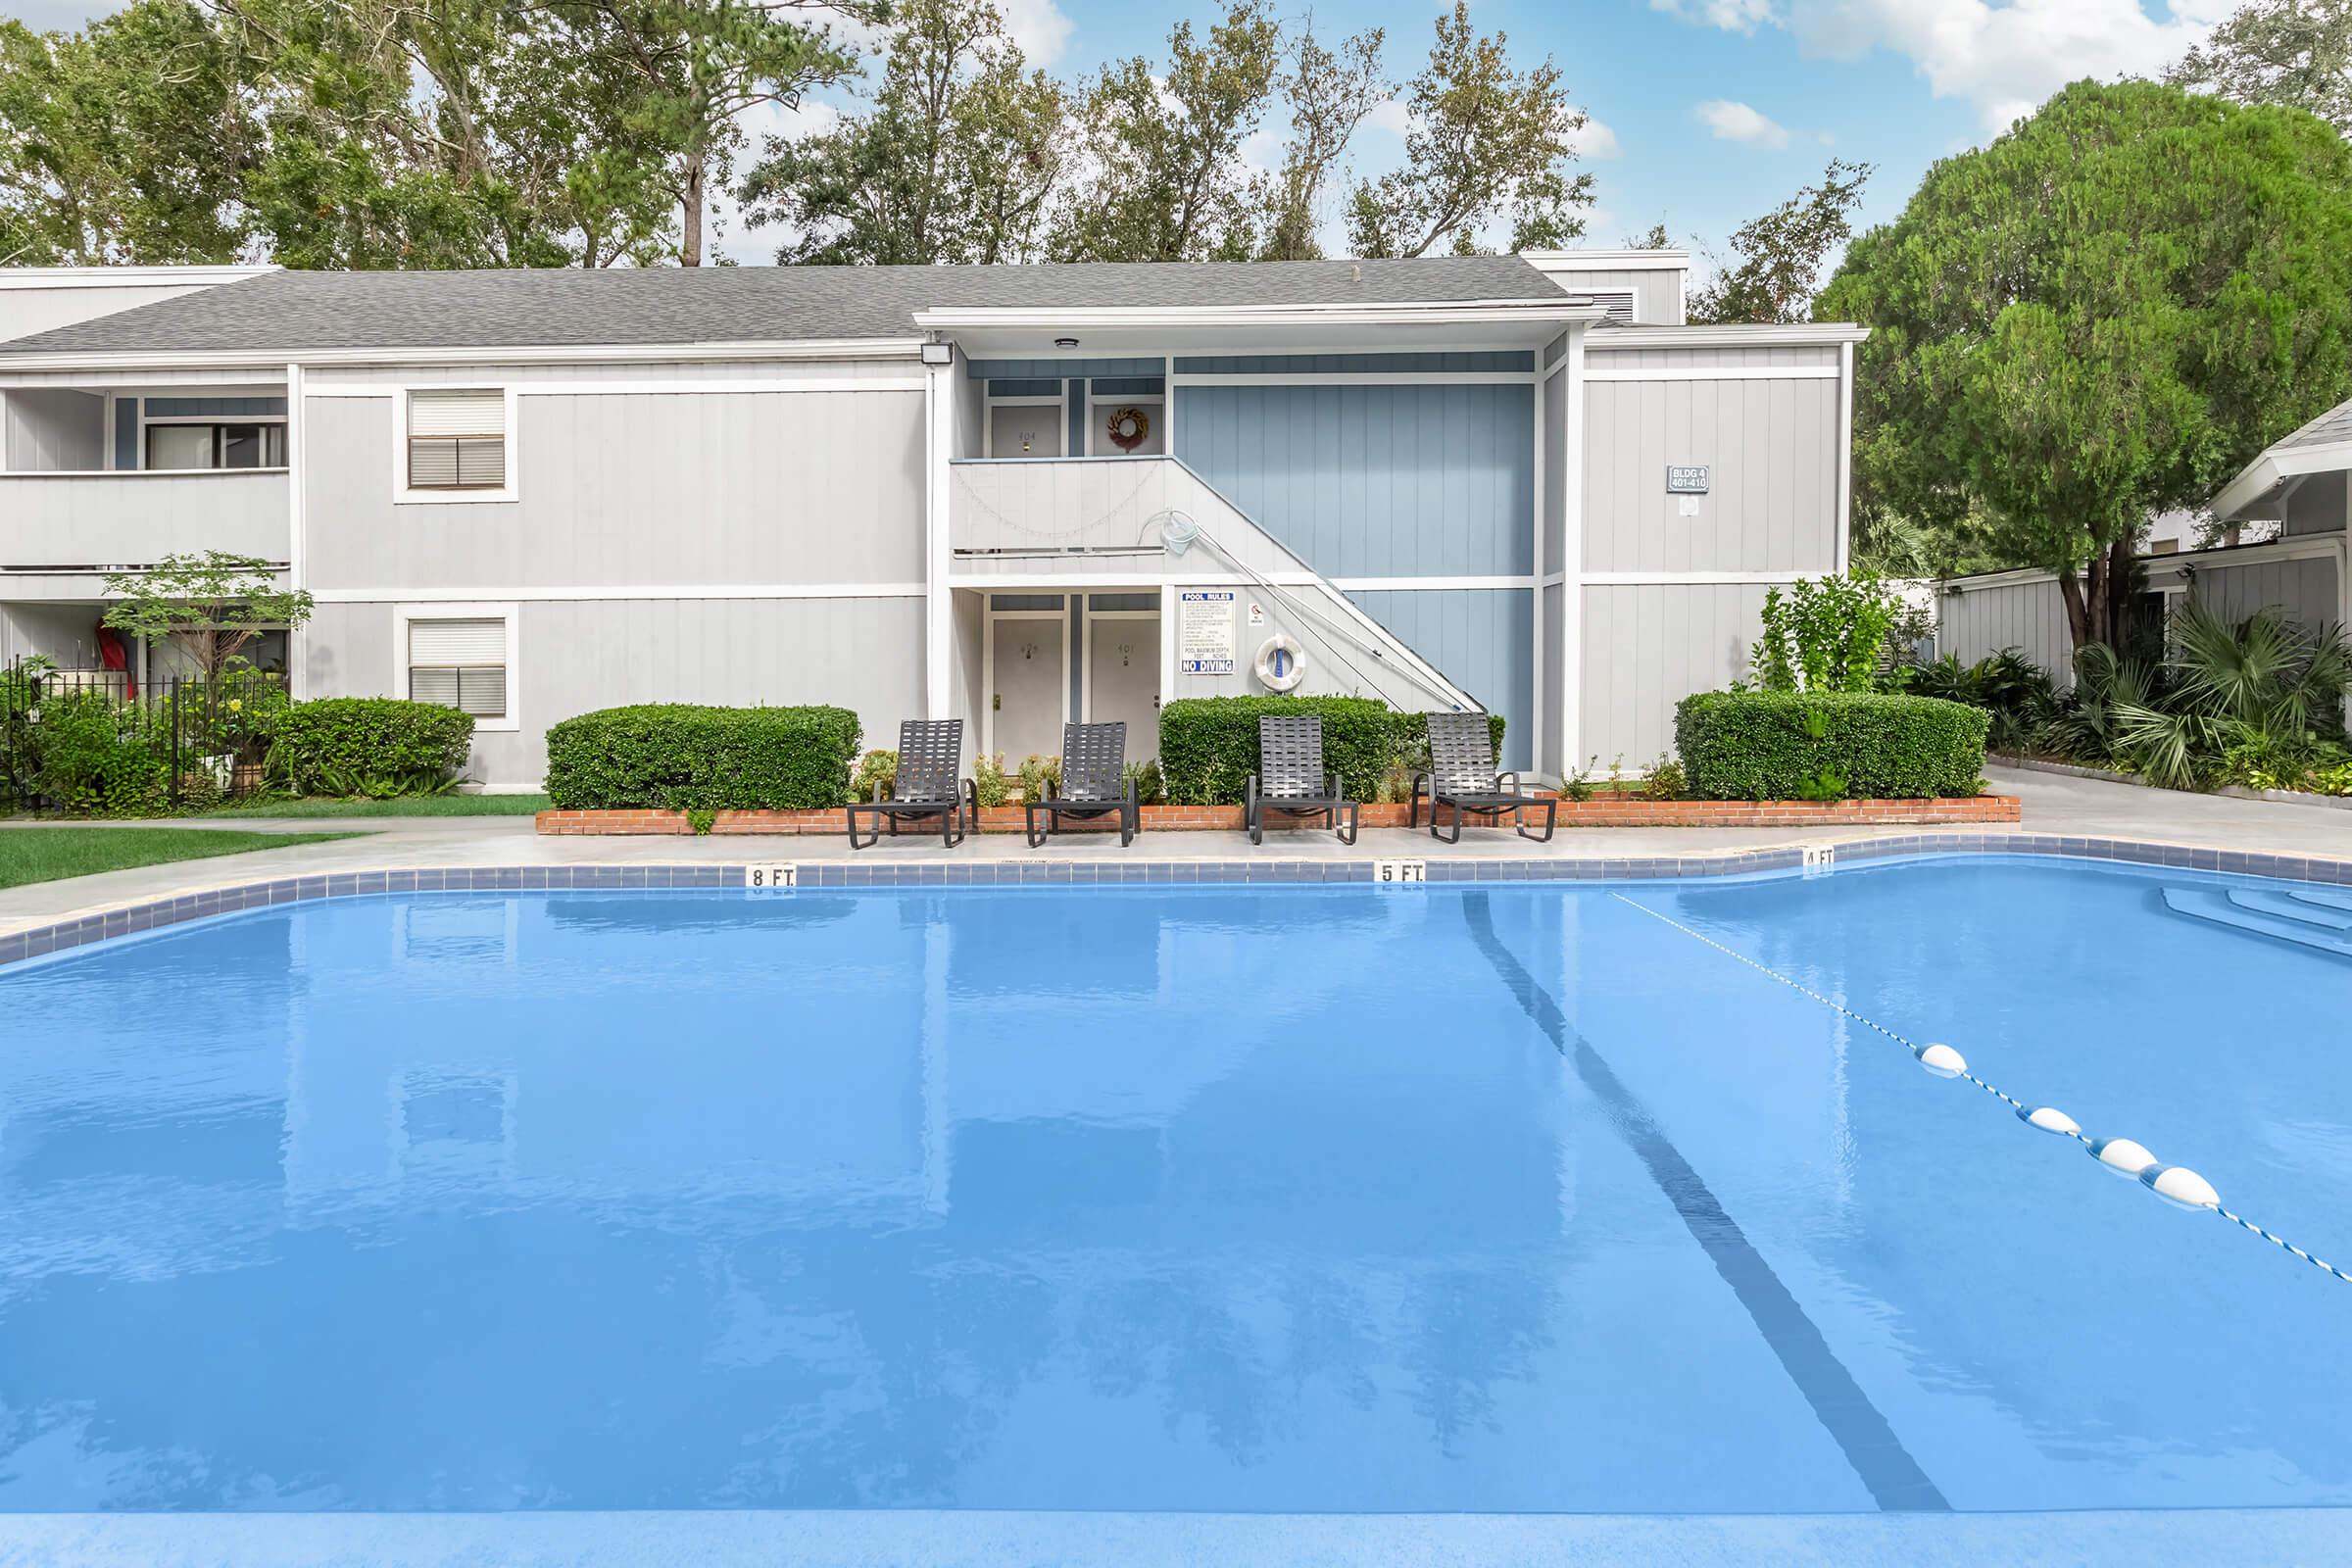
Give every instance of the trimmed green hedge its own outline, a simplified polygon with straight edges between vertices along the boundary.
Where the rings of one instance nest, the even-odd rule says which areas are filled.
[[[446,787],[467,764],[475,722],[473,716],[446,706],[386,698],[333,698],[294,704],[271,720],[268,768],[273,779],[303,795],[383,798],[432,793]]]
[[[1831,781],[1845,798],[1908,799],[1975,796],[1982,778],[1988,715],[1981,710],[1937,699],[1878,693],[1707,692],[1685,699],[1677,710],[1676,739],[1692,796],[1717,800],[1787,800],[1822,797]]]
[[[1264,696],[1175,700],[1163,705],[1160,715],[1160,763],[1169,802],[1180,805],[1236,805],[1244,803],[1247,777],[1259,769],[1258,719],[1262,716],[1321,715],[1323,722],[1326,766],[1341,773],[1351,795],[1373,800],[1392,761],[1403,760],[1408,766],[1426,756],[1426,714],[1395,711],[1376,699]],[[1500,715],[1490,715],[1490,727],[1499,756],[1504,721]]]
[[[546,792],[557,808],[812,809],[843,806],[862,737],[857,713],[833,707],[737,709],[681,705],[649,705],[595,711],[563,721],[549,730]]]

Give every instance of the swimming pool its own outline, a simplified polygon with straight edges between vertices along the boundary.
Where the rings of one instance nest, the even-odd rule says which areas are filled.
[[[1985,856],[1873,863],[1829,875],[1592,885],[480,893],[341,899],[250,912],[0,970],[0,1510],[986,1509],[1711,1513],[2336,1506],[2352,1503],[2352,1288],[2206,1212],[2179,1210],[1773,973],[1914,1039],[1951,1041],[1985,1080],[2204,1173],[2230,1206],[2327,1258],[2352,1257],[2352,965],[2322,912],[2316,945],[2227,922],[2288,885],[2055,859]]]

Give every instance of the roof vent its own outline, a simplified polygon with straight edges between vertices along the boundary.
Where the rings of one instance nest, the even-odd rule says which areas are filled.
[[[1359,284],[1362,280],[1360,265],[1350,264],[1350,282]]]
[[[1588,304],[1605,311],[1607,321],[1617,324],[1634,324],[1636,320],[1636,296],[1633,290],[1609,290],[1605,291],[1581,291],[1581,296]]]

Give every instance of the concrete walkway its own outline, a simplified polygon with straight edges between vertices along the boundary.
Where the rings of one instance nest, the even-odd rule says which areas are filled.
[[[0,891],[0,936],[107,908],[294,875],[460,866],[733,863],[769,859],[805,862],[846,859],[852,855],[843,836],[772,837],[541,838],[528,817],[375,817],[158,822],[155,826],[213,826],[264,832],[352,831],[367,837],[123,870]],[[1456,848],[1402,829],[1366,830],[1353,850],[1321,831],[1273,833],[1262,850],[1234,833],[1167,833],[1146,836],[1124,853],[1108,836],[1066,836],[1033,852],[1017,835],[981,835],[949,852],[935,838],[906,837],[859,854],[861,861],[900,863],[977,858],[1090,860],[1121,856],[1156,861],[1413,858],[1519,859],[1717,856],[1802,844],[1984,832],[1969,826],[1952,829],[1847,827],[1828,829],[1562,829],[1548,846],[1536,846],[1504,830],[1469,828]],[[2094,837],[2352,861],[2352,814],[2325,808],[2198,796],[1998,767],[1987,770],[1994,789],[2025,800],[2023,832],[2060,837]]]

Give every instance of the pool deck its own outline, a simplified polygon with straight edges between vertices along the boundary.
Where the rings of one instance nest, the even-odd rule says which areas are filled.
[[[223,828],[268,832],[352,831],[367,837],[127,869],[0,891],[0,937],[96,913],[277,879],[354,872],[464,867],[738,865],[754,861],[853,862],[844,837],[540,837],[527,817],[237,818]],[[1573,860],[1732,858],[1759,850],[1889,839],[1982,839],[1983,827],[1904,828],[1855,826],[1822,829],[1562,829],[1549,845],[1535,845],[1505,830],[1470,828],[1457,847],[1434,841],[1425,831],[1367,829],[1352,849],[1322,830],[1273,833],[1261,849],[1237,833],[1195,832],[1147,835],[1126,851],[1104,835],[1072,835],[1031,851],[1018,835],[977,835],[954,851],[912,834],[855,855],[857,864],[1099,862],[1362,861],[1387,858],[1440,860]],[[2352,862],[2352,814],[2325,807],[2192,795],[1996,766],[1986,772],[1995,789],[2024,801],[2022,833],[2056,839],[2091,839]],[[153,826],[214,826],[176,818]]]

